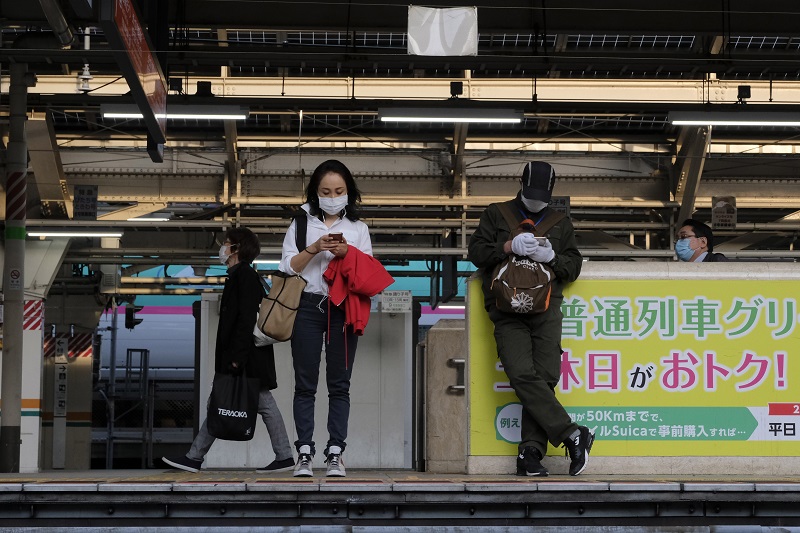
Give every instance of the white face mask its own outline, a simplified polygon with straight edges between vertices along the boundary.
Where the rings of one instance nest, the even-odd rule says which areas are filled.
[[[219,250],[219,257],[220,263],[224,264],[223,265],[227,264],[227,260],[230,258],[231,254],[229,251],[230,250],[230,246],[226,245],[222,245]]]
[[[548,204],[547,202],[536,200],[528,199],[523,196],[522,195],[521,199],[526,208],[531,212],[535,213],[540,211],[545,208]]]
[[[323,197],[319,197],[319,204],[321,209],[326,213],[332,215],[338,215],[348,204],[348,194],[333,198]]]

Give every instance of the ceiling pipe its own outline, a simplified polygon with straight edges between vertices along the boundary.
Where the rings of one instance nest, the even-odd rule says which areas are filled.
[[[75,35],[68,22],[57,0],[40,0],[40,5],[51,28],[61,44],[63,48],[70,48],[75,40]]]

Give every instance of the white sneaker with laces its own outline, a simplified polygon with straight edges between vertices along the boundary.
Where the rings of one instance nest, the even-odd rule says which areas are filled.
[[[313,470],[312,466],[313,456],[309,445],[302,445],[298,452],[298,459],[294,469],[293,477],[313,477]]]
[[[327,471],[326,476],[331,477],[346,477],[346,472],[342,457],[341,458],[342,451],[340,446],[331,446],[328,451],[328,454],[325,462],[327,463]]]

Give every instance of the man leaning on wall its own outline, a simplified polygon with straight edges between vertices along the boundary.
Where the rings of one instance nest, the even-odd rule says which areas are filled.
[[[588,428],[574,423],[555,395],[555,389],[560,377],[563,285],[578,278],[583,259],[577,248],[573,224],[564,216],[545,233],[546,239],[541,243],[530,233],[522,233],[510,240],[511,230],[498,204],[488,206],[481,216],[479,225],[469,242],[468,257],[482,272],[485,306],[493,323],[498,353],[510,383],[522,405],[521,438],[517,460],[517,476],[547,476],[550,472],[540,463],[546,453],[548,441],[555,446],[564,445],[571,459],[569,475],[578,475],[586,468],[594,437]],[[512,254],[529,257],[532,261],[548,264],[555,273],[549,307],[545,312],[537,314],[520,314],[500,311],[490,290],[493,268]],[[521,181],[521,191],[507,205],[520,221],[528,219],[538,224],[548,217],[549,204],[556,177],[552,166],[545,162],[534,161],[525,165]]]

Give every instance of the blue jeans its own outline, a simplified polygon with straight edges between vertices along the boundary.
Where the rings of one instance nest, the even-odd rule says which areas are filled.
[[[316,453],[313,439],[315,400],[320,371],[321,353],[324,346],[326,357],[326,380],[328,392],[328,418],[327,427],[329,435],[325,451],[333,444],[345,450],[350,408],[350,382],[357,344],[357,337],[351,330],[344,331],[345,314],[343,310],[329,303],[329,299],[316,295],[303,293],[295,323],[295,327],[291,342],[295,380],[293,411],[297,437],[295,444],[297,450],[304,445],[310,445],[312,454]]]

